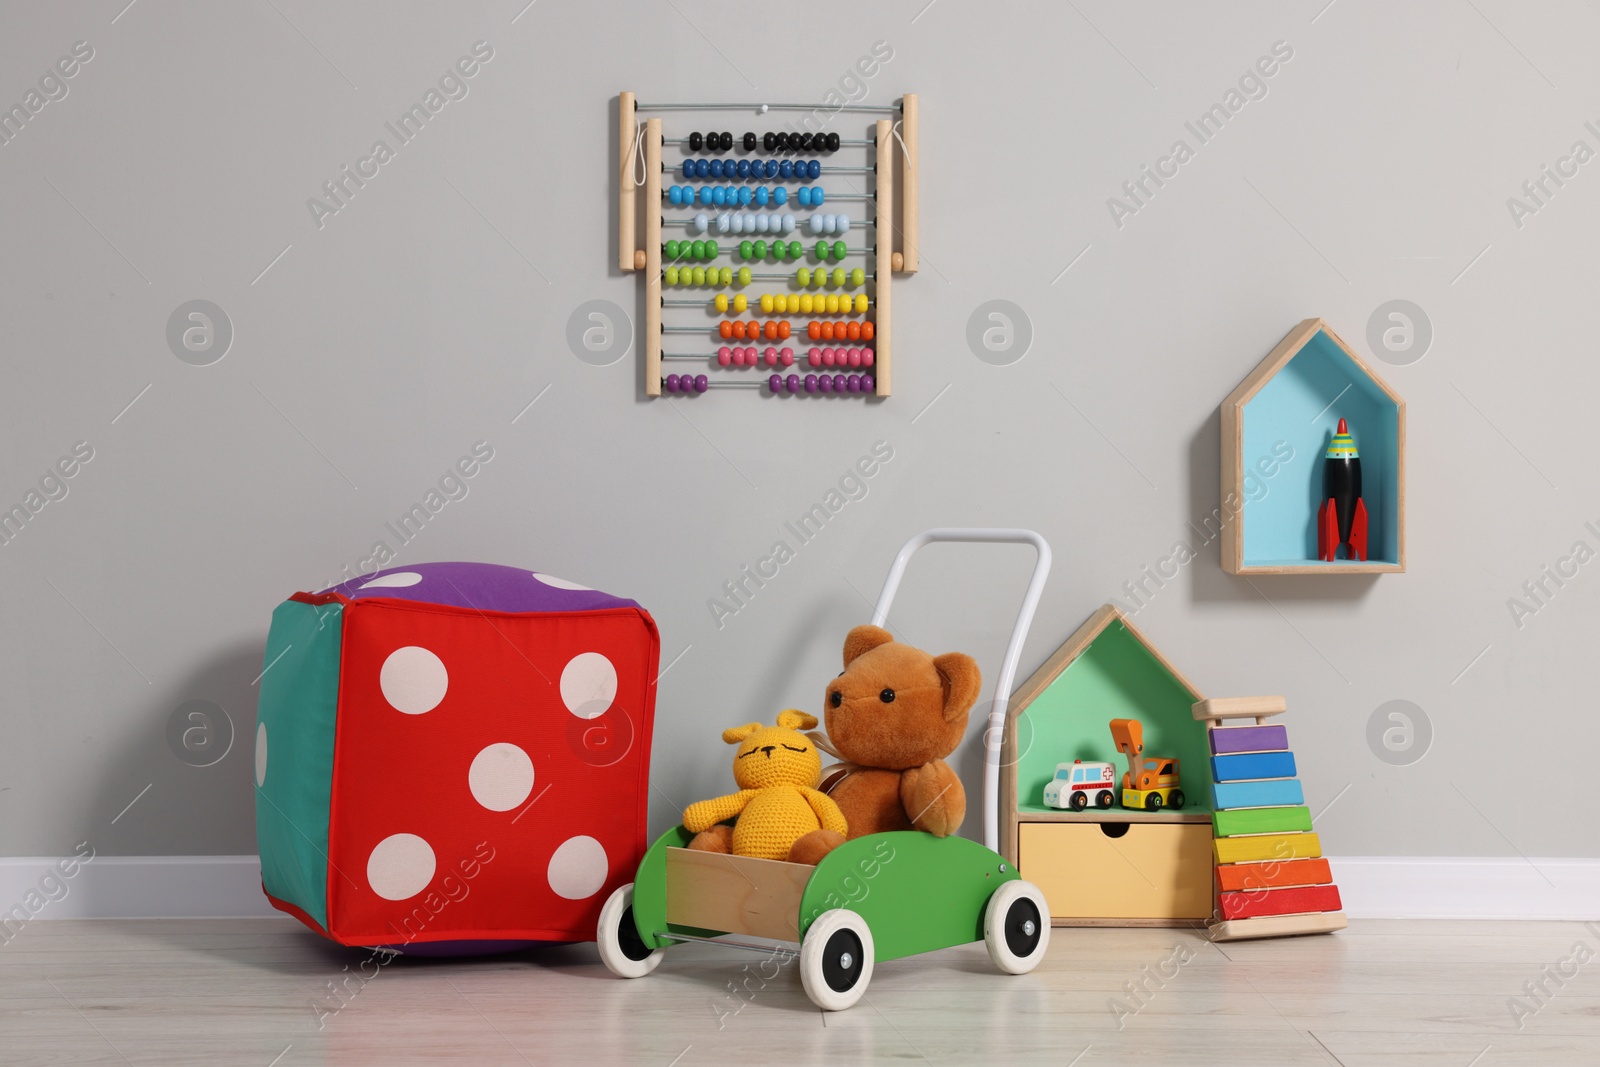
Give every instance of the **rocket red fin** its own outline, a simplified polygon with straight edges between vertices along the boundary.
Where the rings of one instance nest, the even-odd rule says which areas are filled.
[[[1318,549],[1318,559],[1324,561],[1331,561],[1335,558],[1339,542],[1338,536],[1336,506],[1333,499],[1329,498],[1319,507],[1317,523]]]
[[[1352,523],[1350,542],[1350,547],[1355,558],[1365,562],[1368,557],[1368,514],[1363,501],[1358,497]]]

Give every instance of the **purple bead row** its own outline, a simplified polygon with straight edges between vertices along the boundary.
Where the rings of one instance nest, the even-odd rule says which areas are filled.
[[[668,374],[664,380],[664,387],[668,393],[703,393],[707,391],[709,384],[708,375]]]
[[[795,393],[803,391],[808,394],[824,393],[851,394],[870,394],[875,392],[875,377],[870,374],[805,375],[803,379],[798,375],[792,374],[785,376],[774,374],[768,378],[768,390],[774,394],[782,392]]]

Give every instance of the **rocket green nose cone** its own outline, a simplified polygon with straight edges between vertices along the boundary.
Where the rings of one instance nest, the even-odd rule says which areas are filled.
[[[1346,420],[1341,418],[1338,424],[1337,431],[1330,441],[1325,455],[1326,459],[1351,459],[1358,458],[1358,451],[1353,438],[1348,429]]]

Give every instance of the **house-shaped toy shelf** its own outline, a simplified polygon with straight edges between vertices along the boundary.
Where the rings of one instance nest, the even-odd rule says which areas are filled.
[[[1320,319],[1312,317],[1298,324],[1224,401],[1221,410],[1221,473],[1222,515],[1233,517],[1223,532],[1222,555],[1224,570],[1234,574],[1309,574],[1394,573],[1405,571],[1405,402]],[[1341,418],[1346,419],[1360,455],[1363,500],[1369,516],[1367,560],[1318,560],[1316,520],[1323,498],[1324,454]]]
[[[1050,900],[1053,925],[1193,925],[1210,917],[1213,905],[1211,776],[1207,732],[1191,713],[1200,694],[1114,605],[1103,606],[1017,690],[1010,701],[1002,747],[1002,854]],[[1058,764],[1077,760],[1112,762],[1119,782],[1127,763],[1114,746],[1108,724],[1112,718],[1133,718],[1143,723],[1146,756],[1178,757],[1185,806],[1152,812],[1114,807],[1074,812],[1045,807],[1042,795]]]

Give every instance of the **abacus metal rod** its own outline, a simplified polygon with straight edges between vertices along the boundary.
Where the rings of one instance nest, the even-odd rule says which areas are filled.
[[[710,301],[675,301],[675,299],[662,299],[661,304],[665,307],[711,307]],[[752,311],[756,314],[777,315],[776,309],[769,312],[758,312],[752,307]],[[717,312],[718,315],[741,315],[745,312]],[[846,293],[842,296],[849,296],[853,302],[855,293]],[[867,297],[867,307],[872,307],[872,299]],[[835,291],[835,296],[841,295]]]
[[[861,193],[834,193],[825,195],[824,204],[829,200],[843,200],[870,201],[876,199],[875,194]],[[677,206],[747,208],[757,206],[752,204],[714,205],[708,205],[698,202],[693,205],[668,205]],[[663,192],[662,199],[667,199],[669,192]],[[770,209],[773,205],[760,205]],[[786,208],[787,204],[775,205]],[[803,207],[810,205],[795,205]]]
[[[848,167],[829,165],[824,168],[823,173],[847,173],[876,174],[876,167]],[[674,167],[663,163],[663,173],[675,173],[682,167]],[[774,180],[778,181],[795,179],[783,179],[776,177],[769,179],[757,179],[753,177],[749,179],[733,179],[739,181]],[[697,181],[703,179],[684,179],[692,181]]]
[[[812,234],[805,232],[797,223],[797,227],[787,234],[768,230],[763,236],[769,236],[803,240],[809,237],[836,237],[838,234]],[[683,219],[662,219],[662,226],[694,226],[694,218]],[[851,230],[873,228],[876,224],[870,220],[851,220]],[[753,235],[748,231],[734,232],[730,230],[725,232],[719,231],[714,236],[732,237]],[[709,224],[705,233],[712,234],[714,227]]]
[[[714,360],[718,356],[713,352],[707,352],[703,355],[693,352],[662,352],[661,357],[665,360]],[[829,347],[861,347],[869,350],[873,343],[869,341],[857,341],[845,346],[839,346],[833,342],[829,342]],[[802,362],[806,358],[797,352],[794,362],[788,366],[812,366],[807,362]],[[740,366],[725,369],[730,373],[747,369]],[[872,370],[872,365],[867,363],[867,370]],[[813,345],[809,347],[822,347]]]
[[[763,113],[774,110],[789,110],[894,114],[900,111],[899,103],[888,105],[848,105],[831,106],[823,104],[717,103],[692,102],[688,103],[652,104],[637,103],[634,109],[638,111],[697,110],[724,111],[741,111],[748,110]]]
[[[796,276],[794,272],[779,273],[767,272],[756,273],[752,271],[751,280],[778,281],[796,281]],[[871,274],[870,278],[876,278],[876,274]]]
[[[701,326],[662,326],[662,333],[698,334],[703,335],[717,331],[717,325],[709,323]],[[717,338],[721,340],[749,340],[753,343],[764,341],[774,342],[782,340],[811,340],[804,333],[805,323],[791,323],[792,327],[799,327],[798,331],[791,329],[791,338]],[[840,316],[862,314],[853,310],[849,312],[839,312],[832,315]],[[740,314],[753,314],[749,312]]]
[[[751,152],[771,152],[775,158],[781,154],[801,155],[813,158],[830,155],[831,151],[824,149],[789,149],[776,147],[770,150],[763,148],[747,150]],[[736,145],[733,149],[697,150],[687,147],[689,143],[688,138],[665,138],[663,144],[668,145],[678,145],[688,153],[705,152],[709,155],[714,153],[747,151]],[[860,147],[868,147],[875,143],[870,140],[860,139],[840,139],[841,148]]]

